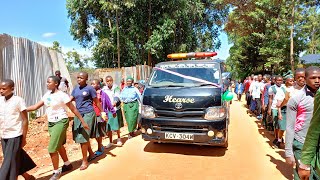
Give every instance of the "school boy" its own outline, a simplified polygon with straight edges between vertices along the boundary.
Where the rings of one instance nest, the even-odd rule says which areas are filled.
[[[13,94],[14,90],[14,82],[8,79],[2,81],[0,85],[0,129],[1,143],[4,157],[2,165],[0,169],[0,180],[16,180],[19,175],[21,175],[27,180],[35,179],[33,176],[28,174],[27,172],[37,166],[36,165],[26,152],[22,149],[26,144],[26,139],[28,128],[28,119],[25,102],[22,98]]]
[[[298,162],[301,158],[301,152],[303,145],[305,141],[306,135],[310,125],[310,121],[311,121],[314,108],[314,97],[318,89],[319,89],[320,68],[312,66],[307,68],[305,73],[306,79],[306,85],[303,89],[298,91],[288,102],[287,107],[287,120],[286,133],[285,140],[286,138],[285,150],[286,162],[291,165],[295,164],[298,166]],[[299,180],[300,178],[298,175],[298,167],[294,171],[294,179]],[[318,76],[319,78],[313,78]]]
[[[98,101],[95,89],[91,85],[87,85],[88,75],[86,72],[80,72],[77,77],[78,85],[74,89],[71,95],[71,100],[75,100],[76,104],[76,107],[89,127],[89,130],[84,129],[80,121],[77,117],[74,118],[73,127],[73,138],[76,143],[80,143],[83,157],[82,161],[82,165],[80,166],[80,170],[86,170],[89,164],[88,162],[92,160],[96,157],[93,152],[91,148],[90,141],[89,141],[92,136],[94,128],[94,124],[96,123],[96,115],[93,106],[93,102],[95,102],[102,113],[103,111],[99,101]],[[89,152],[89,157],[87,157],[87,152]]]

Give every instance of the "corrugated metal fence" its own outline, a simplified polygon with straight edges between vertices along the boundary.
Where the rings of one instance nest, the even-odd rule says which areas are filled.
[[[152,68],[152,67],[145,65],[135,65],[137,66],[129,67],[115,68],[111,68],[97,69],[94,73],[93,77],[96,78],[103,78],[105,82],[105,77],[109,75],[113,77],[115,83],[119,85],[121,81],[122,78],[127,79],[125,78],[130,77],[134,78],[135,81],[142,80],[146,80],[149,76],[151,72]]]
[[[9,35],[5,34],[0,34],[0,80],[7,79],[12,79],[15,83],[15,94],[24,98],[26,102],[27,106],[38,102],[47,90],[46,85],[46,81],[48,76],[54,75],[54,71],[60,70],[63,77],[66,77],[69,82],[71,82],[71,79],[68,71],[63,59],[62,54],[56,52],[48,49],[48,48],[24,38],[13,37]],[[38,115],[43,115],[44,111],[43,108],[38,111]],[[72,84],[70,83],[70,87],[72,91]]]

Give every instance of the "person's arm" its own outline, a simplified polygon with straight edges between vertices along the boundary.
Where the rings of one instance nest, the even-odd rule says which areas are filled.
[[[69,83],[67,79],[65,77],[65,83],[67,88],[69,88]]]
[[[26,110],[27,112],[34,111],[38,109],[44,105],[44,101],[42,100],[40,100],[40,101],[33,105],[29,106]]]
[[[271,107],[273,99],[274,96],[272,92],[272,88],[270,87],[268,91],[269,96],[268,105],[268,114],[271,115]]]
[[[285,97],[281,104],[281,107],[286,106],[286,105],[288,102],[290,98],[290,94],[291,93],[287,92],[285,93]]]
[[[26,140],[28,129],[28,117],[27,112],[28,111],[24,110],[19,114],[21,114],[22,122],[22,137],[21,148],[23,148],[26,144]]]
[[[73,105],[71,101],[70,101],[66,103],[67,107],[77,116],[81,123],[84,128],[85,129],[89,130],[90,129],[87,123],[86,123],[81,115],[74,105]]]
[[[299,176],[302,172],[303,178],[307,172],[301,168],[305,168],[303,166],[311,167],[310,166],[313,159],[316,154],[316,150],[318,145],[318,141],[320,133],[320,105],[319,107],[320,101],[320,93],[317,93],[314,99],[314,107],[313,116],[311,120],[310,124],[306,137],[301,153],[301,162],[299,170]],[[310,174],[310,169],[309,171],[309,176]]]
[[[135,88],[135,91],[137,96],[137,100],[142,104],[142,98],[141,94],[137,88]]]
[[[111,103],[111,101],[109,97],[106,93],[102,92],[102,107],[105,111],[106,112],[110,111],[113,115],[114,117],[116,116],[116,112],[114,107]]]
[[[294,131],[296,120],[297,114],[298,104],[294,98],[291,98],[288,103],[287,105],[286,116],[286,127],[285,146],[285,152],[286,162],[291,165],[294,165],[295,160],[294,158],[293,149],[293,145],[295,130]]]

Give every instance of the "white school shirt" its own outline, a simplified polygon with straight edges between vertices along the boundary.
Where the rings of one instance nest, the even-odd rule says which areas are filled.
[[[249,88],[250,91],[252,91],[252,98],[260,98],[261,90],[265,89],[264,88],[264,84],[263,82],[255,81],[254,83],[253,81]]]
[[[21,116],[21,112],[27,109],[25,103],[25,102],[21,97],[17,96],[12,96],[10,99],[6,100],[4,96],[0,96],[0,134],[1,138],[5,139],[14,138],[22,135],[23,132],[22,125],[23,120]]]
[[[51,91],[48,91],[42,98],[42,100],[47,107],[46,111],[47,117],[49,122],[57,122],[65,118],[69,118],[68,117],[66,109],[66,103],[70,102],[71,99],[70,98],[67,94],[59,90],[60,91],[54,92],[56,93],[51,93]]]

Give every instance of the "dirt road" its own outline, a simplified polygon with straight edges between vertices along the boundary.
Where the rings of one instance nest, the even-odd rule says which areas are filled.
[[[125,142],[124,146],[120,148],[113,148],[102,157],[94,161],[87,170],[81,171],[78,169],[80,162],[73,163],[77,168],[72,172],[63,175],[62,180],[81,179],[157,179],[161,180],[174,179],[224,179],[228,180],[241,179],[275,180],[292,179],[292,173],[290,169],[285,163],[283,158],[284,154],[283,150],[273,149],[270,145],[272,140],[272,135],[263,129],[257,119],[248,115],[244,106],[241,102],[234,101],[231,107],[231,122],[229,128],[229,146],[227,149],[215,147],[173,144],[156,144],[144,141],[138,136]],[[41,179],[47,179],[51,174],[51,170],[44,174],[40,174]]]

